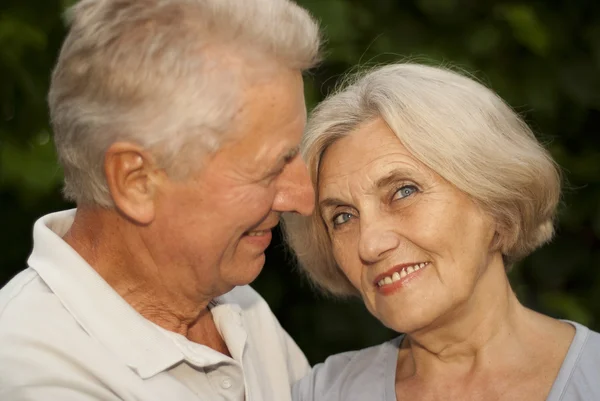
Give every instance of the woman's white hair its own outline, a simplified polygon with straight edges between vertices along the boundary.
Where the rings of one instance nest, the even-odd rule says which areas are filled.
[[[301,146],[301,151],[308,165],[313,185],[318,189],[319,167],[324,152],[332,143],[356,129],[360,124],[381,117],[413,156],[469,196],[497,222],[497,233],[494,246],[501,251],[507,268],[549,240],[553,234],[553,222],[560,196],[560,173],[554,161],[522,119],[496,94],[476,81],[447,69],[415,64],[404,63],[380,67],[359,75],[336,93],[330,96],[312,112]],[[317,207],[313,216],[284,215],[284,233],[287,241],[303,269],[317,286],[336,295],[351,295],[357,292],[338,267],[332,253],[330,240],[323,220]]]
[[[53,75],[48,99],[58,156],[65,173],[64,195],[80,204],[94,204],[106,207],[113,206],[103,171],[104,155],[109,146],[116,141],[131,141],[151,151],[170,175],[186,176],[199,152],[216,151],[240,104],[241,78],[227,67],[228,59],[235,58],[245,71],[272,64],[301,71],[310,68],[318,61],[320,40],[318,25],[308,12],[290,0],[82,0],[68,12],[71,27],[62,49]]]

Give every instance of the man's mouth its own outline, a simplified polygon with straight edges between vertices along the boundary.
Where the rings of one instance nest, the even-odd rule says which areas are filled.
[[[245,234],[248,236],[252,236],[250,237],[257,236],[261,236],[265,235],[271,231],[272,230],[256,230],[254,231],[250,231]]]

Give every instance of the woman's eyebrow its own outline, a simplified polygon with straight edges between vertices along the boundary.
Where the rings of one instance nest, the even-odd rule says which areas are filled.
[[[376,181],[376,188],[379,189],[387,188],[392,184],[398,181],[399,179],[414,176],[414,172],[412,169],[402,168],[397,168],[390,171],[388,174]]]
[[[405,179],[414,176],[414,170],[407,168],[395,168],[387,174],[381,178],[376,181],[375,185],[376,189],[380,190],[388,187],[392,184],[397,182],[400,179]],[[319,209],[322,210],[332,207],[343,205],[347,205],[347,202],[335,197],[328,197],[319,201]]]
[[[321,211],[325,209],[338,206],[348,204],[342,200],[338,198],[332,197],[328,197],[319,202],[319,208]]]

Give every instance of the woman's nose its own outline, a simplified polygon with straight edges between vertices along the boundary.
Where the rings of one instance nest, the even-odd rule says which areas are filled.
[[[392,251],[400,245],[400,239],[398,234],[387,224],[383,220],[364,226],[361,221],[361,230],[359,242],[359,255],[363,262],[370,264],[375,263],[383,259]]]

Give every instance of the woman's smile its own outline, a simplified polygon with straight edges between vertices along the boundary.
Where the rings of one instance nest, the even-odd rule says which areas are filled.
[[[319,175],[319,204],[331,238],[332,250],[339,267],[359,291],[368,309],[389,327],[399,332],[425,328],[434,323],[438,318],[468,301],[471,293],[492,261],[501,260],[490,256],[495,252],[490,247],[494,233],[494,222],[470,198],[414,157],[380,118],[362,125],[330,146],[323,157]],[[503,270],[501,265],[493,267]]]
[[[286,235],[304,269],[317,284],[334,294],[360,296],[369,312],[387,327],[403,335],[382,345],[330,357],[296,386],[297,400],[312,401],[381,399],[386,400],[567,400],[600,399],[600,386],[591,385],[600,357],[600,335],[582,326],[562,322],[524,308],[512,290],[506,272],[516,262],[550,239],[560,191],[560,175],[548,152],[536,140],[530,129],[497,95],[471,79],[441,68],[399,63],[370,71],[320,104],[311,116],[302,146],[317,196],[317,213],[309,218],[284,218]]]
[[[411,263],[395,266],[384,273],[377,276],[374,281],[374,285],[379,293],[384,295],[388,295],[405,286],[421,275],[423,269],[425,269],[431,262],[418,262],[416,263]]]

